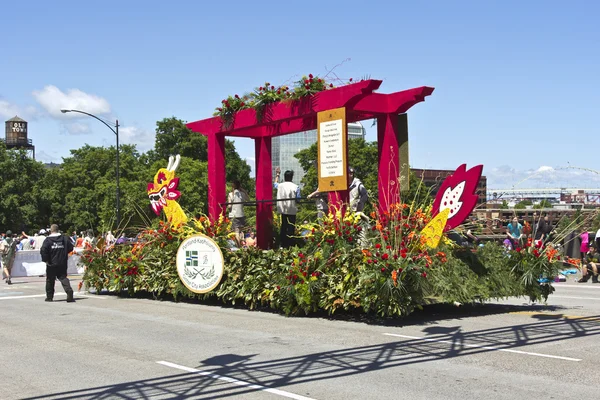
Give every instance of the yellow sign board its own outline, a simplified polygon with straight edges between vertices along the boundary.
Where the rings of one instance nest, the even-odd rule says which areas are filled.
[[[347,161],[347,134],[346,111],[344,107],[340,108],[319,112],[317,116],[317,128],[318,134],[317,138],[318,148],[318,188],[320,192],[341,191],[348,189],[347,172],[348,168]]]

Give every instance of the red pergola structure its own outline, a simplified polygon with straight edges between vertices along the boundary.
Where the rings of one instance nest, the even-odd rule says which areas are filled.
[[[364,80],[359,82],[324,91],[297,101],[276,103],[266,106],[259,120],[254,109],[247,109],[237,112],[233,120],[226,125],[220,117],[214,117],[186,124],[192,131],[208,136],[208,201],[209,219],[216,220],[223,211],[223,205],[226,201],[225,162],[225,136],[253,138],[255,140],[256,190],[257,209],[256,218],[257,245],[264,249],[268,248],[272,238],[272,203],[260,201],[271,200],[273,188],[271,151],[272,137],[317,129],[317,112],[345,107],[347,123],[376,118],[377,122],[378,144],[378,172],[379,208],[387,211],[390,205],[399,201],[399,177],[401,164],[399,146],[403,141],[399,134],[399,114],[407,113],[407,110],[433,92],[433,87],[420,87],[388,94],[374,93],[381,85],[382,80]],[[330,192],[330,204],[337,204],[340,198],[347,198],[347,193]]]

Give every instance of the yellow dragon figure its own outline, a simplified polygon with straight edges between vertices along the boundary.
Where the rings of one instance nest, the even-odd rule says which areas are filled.
[[[147,191],[153,211],[159,216],[162,209],[171,225],[176,227],[185,224],[188,218],[176,200],[182,195],[178,190],[179,178],[175,176],[175,171],[180,162],[180,155],[176,155],[176,157],[170,156],[167,168],[160,168],[154,177],[154,182],[148,184]]]

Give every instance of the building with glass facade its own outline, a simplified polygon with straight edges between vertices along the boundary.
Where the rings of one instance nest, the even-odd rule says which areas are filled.
[[[308,148],[312,145],[317,142],[317,130],[311,130],[282,136],[274,137],[272,141],[272,153],[273,176],[275,176],[275,168],[280,166],[281,172],[281,177],[283,180],[283,174],[286,170],[290,170],[294,171],[294,183],[301,185],[301,181],[304,176],[304,171],[298,161],[294,156],[300,151]],[[366,130],[360,122],[348,123],[347,133],[349,139],[361,138],[365,139]]]

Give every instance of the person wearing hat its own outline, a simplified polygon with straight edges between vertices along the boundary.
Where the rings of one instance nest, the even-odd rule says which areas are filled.
[[[12,285],[11,276],[11,272],[16,250],[17,241],[14,240],[12,232],[13,231],[7,230],[5,239],[0,243],[0,252],[2,259],[3,270],[7,284]]]
[[[73,252],[73,246],[69,238],[60,233],[58,225],[52,224],[50,230],[50,234],[46,239],[40,251],[42,257],[42,261],[46,263],[46,297],[45,301],[52,302],[54,294],[55,282],[58,279],[61,283],[67,295],[67,302],[75,302],[73,290],[67,277],[68,259],[69,253]]]
[[[34,236],[35,244],[35,250],[39,250],[41,249],[46,238],[49,232],[45,229],[43,228]]]

